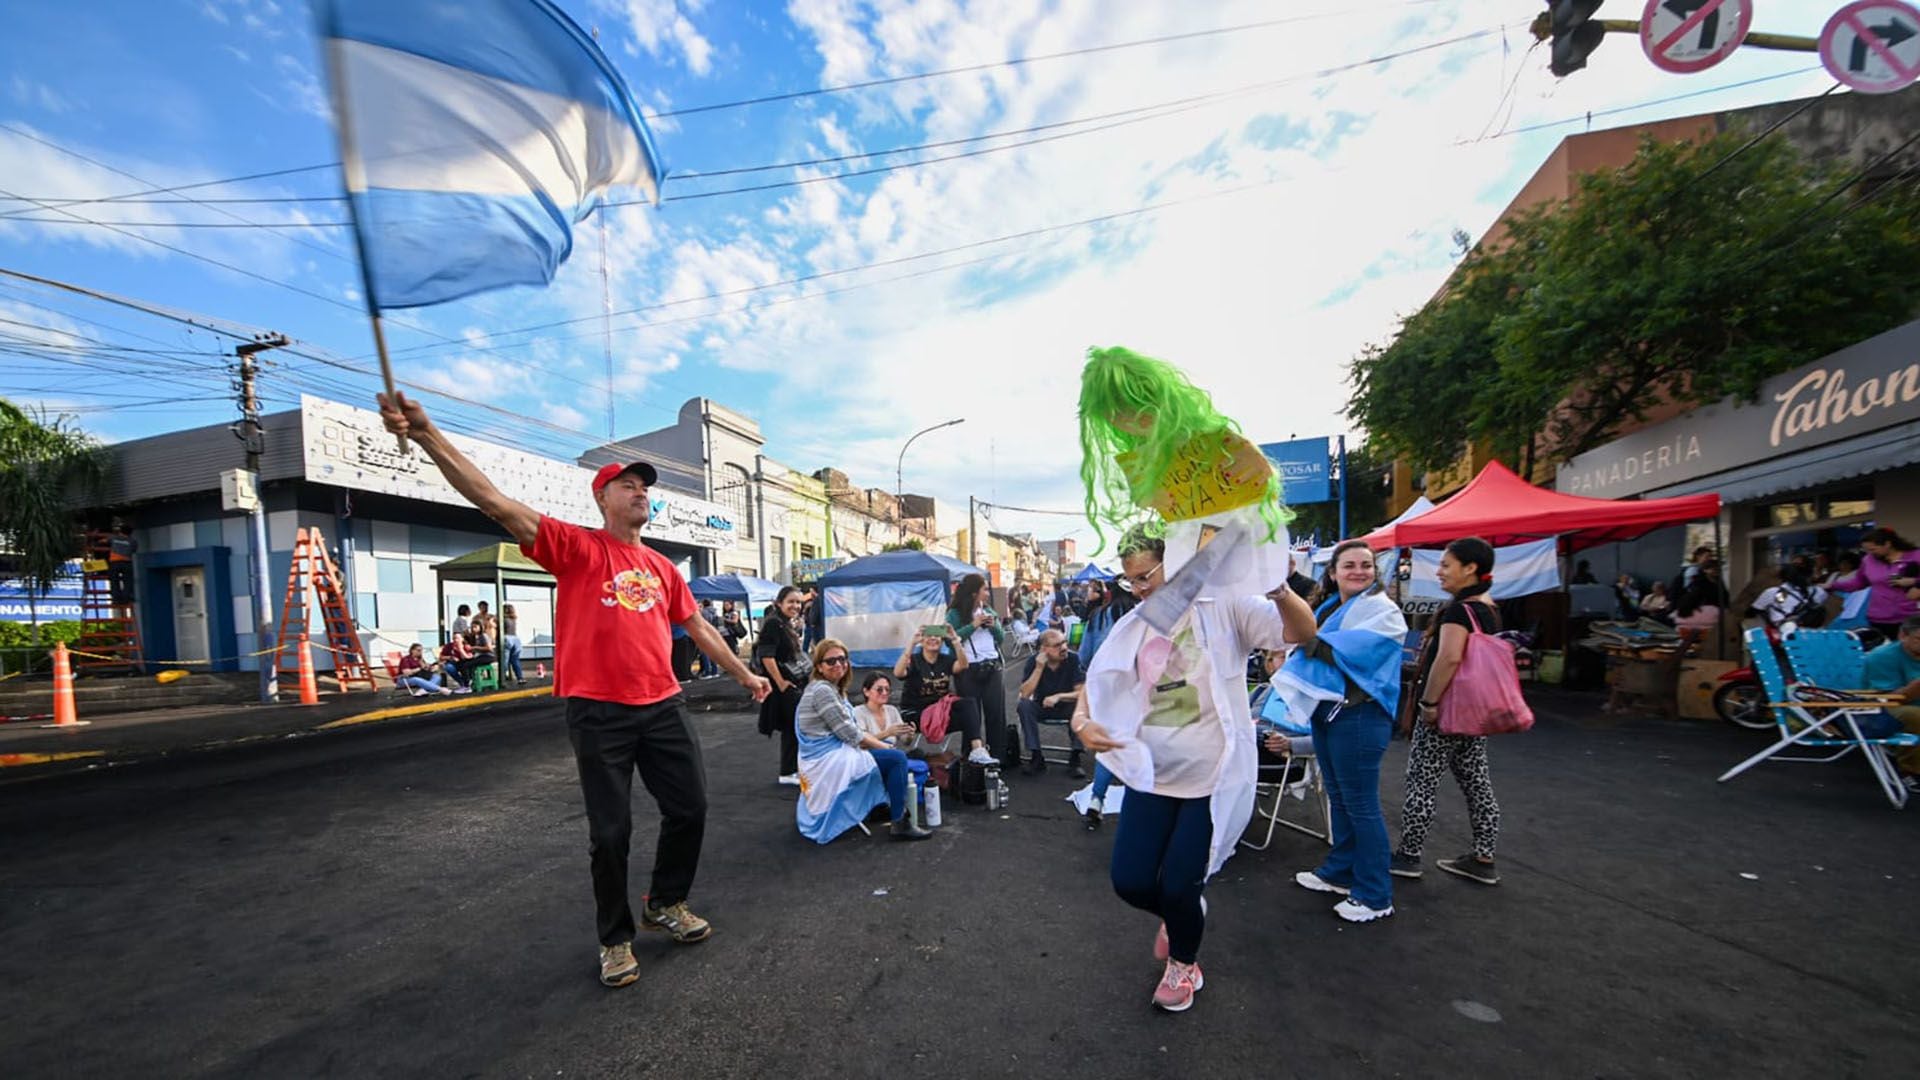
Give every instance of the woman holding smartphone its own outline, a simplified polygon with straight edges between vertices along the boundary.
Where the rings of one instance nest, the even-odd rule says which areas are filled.
[[[973,702],[980,711],[987,747],[1004,746],[1007,738],[1006,696],[1001,675],[1000,647],[1004,639],[1004,632],[991,608],[984,576],[974,573],[963,577],[957,586],[944,620],[957,639],[959,654],[967,660],[964,672],[956,670],[957,693]],[[1017,760],[1017,753],[1009,748],[1007,760]]]
[[[908,644],[894,665],[894,676],[903,681],[902,709],[917,718],[920,712],[951,694],[960,696],[955,682],[969,667],[952,628],[944,625],[924,627]],[[965,735],[969,762],[983,767],[998,764],[985,747],[979,710],[972,700],[962,697],[956,704],[953,718]]]

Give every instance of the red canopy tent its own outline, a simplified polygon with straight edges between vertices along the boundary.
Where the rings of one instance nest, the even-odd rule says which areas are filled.
[[[1427,513],[1382,527],[1364,538],[1375,551],[1395,547],[1437,547],[1462,537],[1477,536],[1498,547],[1563,535],[1570,551],[1639,537],[1658,528],[1718,516],[1721,497],[1713,493],[1664,499],[1614,500],[1575,496],[1535,487],[1497,461],[1488,464],[1470,483]]]

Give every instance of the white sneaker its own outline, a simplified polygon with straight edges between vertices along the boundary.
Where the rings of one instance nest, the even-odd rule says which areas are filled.
[[[473,692],[472,688],[469,686],[460,686],[453,688],[452,693],[457,694],[469,694]]]
[[[1348,922],[1361,923],[1373,921],[1391,916],[1395,912],[1391,905],[1383,909],[1374,909],[1349,897],[1339,902],[1333,909],[1336,915]]]
[[[1301,887],[1316,892],[1336,893],[1344,896],[1349,894],[1351,888],[1324,880],[1312,871],[1300,871],[1294,877],[1295,883]]]
[[[998,765],[998,761],[983,746],[972,748],[968,756],[969,763],[981,766],[993,766]]]
[[[797,773],[778,776],[778,783],[782,785],[795,786],[799,786],[800,781]]]
[[[420,697],[425,695],[426,691],[419,687],[409,687],[408,691],[411,697]]]

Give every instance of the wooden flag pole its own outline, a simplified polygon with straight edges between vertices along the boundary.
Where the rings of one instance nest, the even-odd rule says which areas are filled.
[[[365,168],[353,135],[352,113],[348,103],[347,82],[340,49],[334,44],[335,38],[323,29],[321,39],[327,62],[337,138],[340,152],[343,192],[352,226],[362,283],[362,292],[370,322],[386,397],[397,406],[398,397],[367,253],[366,237],[353,193],[366,190]],[[398,449],[404,455],[409,451],[406,435],[398,435]]]

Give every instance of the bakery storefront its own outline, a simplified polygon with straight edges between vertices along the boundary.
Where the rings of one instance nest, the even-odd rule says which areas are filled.
[[[1728,399],[1639,431],[1567,462],[1557,473],[1556,488],[1566,493],[1607,498],[1662,497],[1717,491],[1723,499],[1722,526],[1730,583],[1744,582],[1758,569],[1798,554],[1833,553],[1857,548],[1860,536],[1875,526],[1889,526],[1910,537],[1920,532],[1920,321],[1913,321],[1767,381],[1753,402]]]

